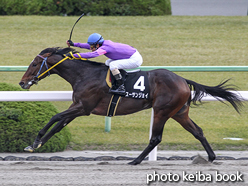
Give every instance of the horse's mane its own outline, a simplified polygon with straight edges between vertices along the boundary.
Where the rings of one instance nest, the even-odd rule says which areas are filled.
[[[51,55],[57,54],[63,56],[63,55],[68,53],[70,52],[74,53],[78,53],[78,51],[76,51],[76,50],[72,48],[67,48],[69,47],[65,48],[58,47],[54,47],[52,48],[47,48],[41,51],[39,55],[42,55],[46,53],[51,53]]]
[[[55,54],[60,55],[64,57],[64,54],[66,54],[70,52],[74,53],[72,54],[76,53],[80,53],[79,52],[72,48],[66,47],[68,48],[54,47],[52,48],[47,48],[41,51],[39,55],[42,55],[46,53],[51,53],[49,54],[53,55]],[[102,63],[96,62],[88,60],[85,60],[85,62],[90,62],[91,64],[98,65],[105,65]],[[76,61],[83,61],[79,59],[80,60],[74,59]]]

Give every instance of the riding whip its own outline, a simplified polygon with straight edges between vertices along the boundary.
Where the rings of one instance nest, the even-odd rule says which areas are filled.
[[[84,15],[84,12],[78,19],[73,26],[70,34],[69,40],[71,40],[72,33],[74,28],[77,23]]]

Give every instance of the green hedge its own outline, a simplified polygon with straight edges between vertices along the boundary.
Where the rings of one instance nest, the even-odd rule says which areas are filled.
[[[33,143],[39,131],[44,127],[51,117],[58,113],[58,110],[49,102],[0,102],[0,152],[23,152],[23,149]],[[69,143],[71,136],[69,129],[66,127],[58,133],[53,136],[46,144],[35,152],[53,152],[62,151],[66,148]],[[16,86],[4,83],[0,83],[0,91],[21,91],[22,89]]]
[[[170,0],[90,0],[31,0],[0,0],[0,15],[80,15],[84,13],[88,15],[114,16],[120,15],[123,16],[130,16],[143,15],[147,16],[152,15],[171,15],[171,7]]]

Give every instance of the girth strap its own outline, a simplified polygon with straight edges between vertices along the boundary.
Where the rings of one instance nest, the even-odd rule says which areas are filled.
[[[115,95],[112,95],[109,105],[107,113],[108,118],[109,117],[111,117],[115,115],[118,104],[121,98],[121,96],[119,95],[113,94]]]

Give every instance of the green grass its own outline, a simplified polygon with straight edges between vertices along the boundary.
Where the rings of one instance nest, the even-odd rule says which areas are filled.
[[[129,44],[137,48],[142,55],[144,60],[143,66],[223,66],[234,65],[239,66],[248,65],[248,37],[247,33],[248,25],[248,17],[224,17],[220,16],[206,17],[191,16],[183,17],[179,16],[127,17],[92,17],[84,16],[76,26],[72,38],[73,42],[86,42],[88,37],[91,33],[98,32],[106,39]],[[48,47],[66,47],[66,41],[69,37],[72,26],[78,17],[38,16],[0,16],[0,57],[1,55],[0,66],[12,66],[16,65],[27,66],[40,51]],[[77,118],[68,126],[72,134],[72,140],[69,147],[76,150],[93,149],[142,150],[148,142],[150,117],[151,109],[130,115],[112,118],[112,127],[110,133],[104,132],[104,117],[94,115]],[[201,106],[190,109],[190,116],[203,130],[206,137],[215,150],[220,149],[234,149],[245,150],[248,145],[247,127],[248,113],[246,105],[239,116],[232,107],[218,102],[209,102]],[[163,139],[159,149],[203,149],[198,141],[173,120],[169,120],[165,125]],[[248,90],[247,72],[180,72],[179,75],[206,85],[215,85],[225,79],[232,78],[232,83],[240,87],[240,90]],[[33,86],[30,90],[71,90],[70,85],[58,76],[54,75],[42,80],[38,86]],[[17,85],[24,72],[0,72],[0,81]],[[62,111],[69,107],[70,102],[53,102],[58,109]],[[242,141],[224,140],[225,137],[237,137],[246,139]],[[94,60],[103,62],[107,59],[104,55]]]

